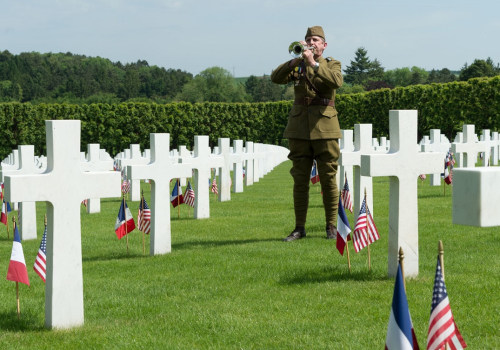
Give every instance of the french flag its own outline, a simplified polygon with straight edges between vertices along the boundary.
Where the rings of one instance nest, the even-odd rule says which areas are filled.
[[[16,224],[14,231],[14,238],[13,245],[10,262],[8,267],[7,280],[11,281],[20,282],[25,284],[29,286],[30,285],[25,261],[20,237]]]
[[[131,213],[131,212],[126,203],[125,200],[122,200],[119,212],[116,220],[115,227],[115,232],[119,240],[121,238],[135,229],[135,222]]]
[[[339,198],[338,211],[337,225],[337,229],[336,246],[339,251],[342,256],[351,230],[342,202],[341,198]]]
[[[418,350],[419,348],[417,340],[414,331],[408,306],[400,264],[398,268],[396,279],[388,328],[385,347],[386,350]]]

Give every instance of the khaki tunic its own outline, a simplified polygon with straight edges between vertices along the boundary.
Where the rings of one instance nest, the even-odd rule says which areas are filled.
[[[291,138],[311,140],[322,139],[336,139],[341,138],[341,132],[337,116],[337,111],[334,106],[309,105],[294,104],[289,114],[288,122],[284,132],[284,138]],[[313,85],[319,90],[319,97],[335,100],[336,89],[342,85],[343,81],[340,62],[330,58],[326,59],[321,57],[318,59],[319,67],[316,73],[312,67],[306,67],[306,73]],[[293,80],[294,72],[295,67],[289,67],[290,60],[277,67],[271,74],[271,79],[274,83],[281,84],[287,84]],[[306,98],[313,98],[318,96],[308,85],[304,79],[300,79],[294,87],[295,99],[302,101]]]

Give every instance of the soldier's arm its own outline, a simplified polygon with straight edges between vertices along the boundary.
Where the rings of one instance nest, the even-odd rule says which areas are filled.
[[[288,61],[278,66],[271,74],[271,81],[277,84],[287,84],[291,79],[291,74],[293,70],[300,62],[300,60],[294,59],[290,61]]]
[[[341,70],[341,62],[331,59],[330,61],[326,60],[321,63],[317,71],[316,75],[325,83],[336,89],[342,86],[343,82],[343,78]]]

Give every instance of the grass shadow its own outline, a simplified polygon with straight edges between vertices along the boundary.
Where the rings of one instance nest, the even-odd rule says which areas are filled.
[[[82,257],[82,261],[105,261],[122,260],[126,260],[142,258],[149,257],[149,253],[144,254],[134,253],[130,253],[122,252],[124,253],[114,254],[110,256],[94,256],[89,257],[84,256]]]
[[[175,250],[189,249],[193,247],[197,247],[202,246],[207,247],[211,246],[218,247],[232,245],[240,245],[256,243],[273,242],[281,242],[283,238],[269,238],[265,239],[256,239],[234,240],[214,240],[196,241],[192,241],[172,244],[172,249]]]
[[[330,267],[326,267],[322,269],[314,269],[300,271],[292,276],[287,276],[281,279],[279,283],[286,285],[311,284],[331,282],[352,281],[366,282],[369,281],[386,281],[391,279],[387,275],[379,272],[367,271],[359,271],[349,272],[347,267],[332,266]]]
[[[20,318],[19,320],[17,316],[17,311],[13,310],[14,311],[8,311],[0,312],[0,327],[3,331],[16,332],[33,331],[37,331],[46,330],[46,329],[36,316],[29,311],[21,311]]]

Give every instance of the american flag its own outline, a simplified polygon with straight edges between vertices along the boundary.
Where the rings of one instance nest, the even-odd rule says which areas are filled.
[[[214,175],[211,186],[211,192],[217,194],[218,194],[218,188],[217,186],[216,175],[214,171]]]
[[[194,207],[195,199],[195,193],[189,181],[187,186],[186,191],[184,198],[184,203],[191,206],[192,207]]]
[[[347,177],[345,177],[345,182],[343,190],[341,191],[341,195],[342,203],[344,208],[349,210],[352,214],[353,210],[353,204],[352,199],[350,193]]]
[[[38,253],[33,266],[34,270],[40,277],[45,283],[46,279],[46,240],[47,228],[45,225],[45,228],[40,246]]]
[[[447,343],[450,349],[463,349],[467,347],[455,323],[452,313],[443,276],[439,257],[438,255],[437,264],[434,285],[430,319],[427,342],[427,350],[439,350],[444,349]]]
[[[150,234],[151,211],[144,197],[142,197],[139,207],[138,214],[138,227],[139,231],[141,231],[147,234]]]
[[[122,194],[123,193],[129,193],[131,184],[130,181],[126,180],[123,180],[121,187]]]
[[[361,209],[356,222],[355,227],[353,234],[353,242],[356,253],[365,247],[379,239],[380,237],[368,207],[366,203],[366,196],[362,203]]]

